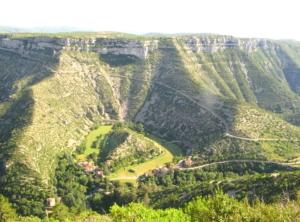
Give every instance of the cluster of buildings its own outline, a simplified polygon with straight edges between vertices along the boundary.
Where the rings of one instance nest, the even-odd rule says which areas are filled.
[[[173,169],[172,167],[162,166],[164,167],[157,168],[153,170],[152,169],[152,173],[154,176],[161,177],[165,175],[171,170]]]
[[[104,177],[104,173],[99,167],[94,164],[94,162],[90,161],[85,161],[81,162],[77,162],[79,163],[77,165],[82,168],[83,168],[83,170],[87,173],[91,173],[95,174],[95,175],[100,177]]]
[[[186,159],[180,160],[175,166],[169,165],[171,166],[165,166],[152,170],[152,174],[155,176],[161,177],[165,175],[172,170],[184,168],[188,168],[192,166],[193,163],[192,156],[188,156]]]
[[[152,174],[155,176],[161,177],[165,175],[170,171],[172,170],[191,167],[193,163],[192,156],[188,156],[188,157],[184,159],[179,161],[176,165],[165,166],[152,170]],[[84,172],[89,174],[93,174],[100,177],[104,177],[104,172],[99,167],[95,165],[93,161],[84,161],[82,162],[78,162],[78,164],[77,165],[82,168],[83,168]],[[104,163],[109,166],[111,162],[110,161],[112,160],[108,160]]]
[[[178,167],[176,168],[186,168],[191,167],[193,163],[192,158],[192,156],[188,156],[186,159],[182,160],[180,160],[176,166]]]

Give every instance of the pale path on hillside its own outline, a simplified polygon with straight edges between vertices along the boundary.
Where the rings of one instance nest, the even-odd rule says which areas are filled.
[[[109,179],[112,181],[119,180],[135,180],[139,177],[137,176],[124,176],[122,177],[118,177]]]
[[[228,137],[242,140],[251,141],[273,141],[277,142],[275,141],[290,142],[300,142],[300,140],[295,140],[287,139],[281,138],[283,139],[273,138],[254,138],[242,137],[233,135],[229,133],[225,133],[225,136]]]
[[[263,163],[272,164],[276,164],[284,166],[288,166],[299,165],[300,163],[300,161],[292,162],[279,162],[273,161],[255,160],[241,160],[235,159],[237,160],[227,160],[208,163],[201,165],[193,167],[185,168],[178,168],[178,170],[186,171],[193,170],[197,170],[201,169],[214,165],[229,163]],[[116,177],[109,180],[134,180],[138,179],[138,176],[123,176],[121,177]]]
[[[222,164],[227,163],[263,163],[276,164],[284,166],[291,166],[300,164],[300,161],[294,162],[279,162],[273,161],[255,160],[226,160],[222,161],[219,161],[205,164],[193,167],[185,168],[178,168],[181,170],[195,170],[200,169],[214,165]]]

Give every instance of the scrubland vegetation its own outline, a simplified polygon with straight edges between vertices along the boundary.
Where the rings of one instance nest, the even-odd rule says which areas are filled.
[[[154,221],[299,221],[299,209],[300,171],[297,165],[300,153],[300,138],[299,117],[300,109],[299,72],[300,68],[299,43],[287,41],[267,41],[238,39],[226,36],[204,35],[162,36],[140,37],[118,33],[65,33],[44,35],[24,33],[4,35],[0,37],[21,44],[20,48],[0,48],[0,221]],[[199,168],[193,167],[225,160],[230,161]],[[63,48],[56,41],[71,41],[70,45]],[[192,160],[191,166],[182,166],[178,162]],[[55,206],[48,206],[47,198],[55,199]],[[44,41],[37,47],[31,47],[35,41]],[[251,47],[243,47],[243,41],[248,41],[246,45]],[[238,40],[242,44],[232,46]],[[237,162],[229,160],[249,160]]]

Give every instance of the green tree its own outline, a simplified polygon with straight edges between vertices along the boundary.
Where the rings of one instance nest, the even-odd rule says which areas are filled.
[[[15,221],[17,217],[17,215],[15,209],[13,209],[7,198],[3,197],[5,196],[0,195],[0,222],[13,221]]]
[[[189,203],[185,208],[186,213],[191,216],[192,221],[196,222],[219,221],[225,222],[234,221],[238,221],[238,216],[240,215],[241,205],[238,201],[221,192],[222,191],[217,191],[215,195],[207,198],[199,197]]]
[[[52,212],[50,216],[52,218],[62,222],[67,222],[72,221],[72,220],[74,216],[70,211],[68,207],[63,204],[57,204],[52,210]]]
[[[17,213],[23,216],[28,216],[35,215],[33,216],[43,217],[45,216],[44,207],[44,203],[48,192],[45,188],[37,174],[37,173],[28,168],[25,164],[16,163],[7,170],[5,175],[0,181],[0,189],[1,193],[5,195],[17,210]]]
[[[111,216],[114,221],[121,222],[158,222],[156,221],[163,222],[190,222],[190,220],[189,216],[185,214],[182,210],[178,209],[156,210],[143,206],[145,205],[134,203],[132,203],[127,206],[123,207],[116,205],[114,205],[111,209]]]
[[[84,172],[76,165],[70,155],[65,154],[59,158],[58,165],[55,172],[55,178],[54,183],[57,189],[57,194],[61,197],[64,204],[69,207],[79,210],[85,209],[86,207],[85,193],[86,193],[88,179]]]
[[[76,215],[75,219],[72,221],[79,222],[83,222],[81,221],[90,222],[112,222],[112,219],[108,216],[104,215],[100,215],[95,212],[91,211],[82,211],[84,212],[80,212],[80,214]]]

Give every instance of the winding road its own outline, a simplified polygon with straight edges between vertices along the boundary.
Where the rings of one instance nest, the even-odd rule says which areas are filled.
[[[223,134],[227,137],[243,140],[250,141],[256,141],[254,142],[261,141],[274,141],[291,142],[300,142],[300,140],[289,139],[279,138],[254,138],[242,137],[233,135],[229,133],[228,133]]]
[[[288,166],[299,165],[300,163],[300,161],[294,162],[279,162],[273,161],[255,160],[226,160],[222,161],[219,161],[205,164],[193,167],[185,168],[179,168],[180,170],[184,170],[184,171],[201,169],[207,167],[214,165],[229,163],[261,163],[276,164],[284,166]]]
[[[135,180],[139,177],[137,176],[126,176],[122,177],[118,177],[109,179],[110,181],[123,180]]]
[[[300,161],[292,162],[278,162],[274,161],[254,160],[255,159],[247,160],[244,159],[240,160],[236,159],[234,160],[229,160],[219,161],[208,163],[202,165],[191,167],[185,168],[181,167],[177,168],[178,170],[183,171],[187,171],[203,169],[204,168],[215,165],[230,163],[258,163],[275,164],[283,166],[293,166],[299,168],[300,168],[300,166],[296,166],[299,165],[300,165]],[[138,179],[138,176],[125,176],[123,177],[117,177],[109,180],[115,181],[116,180],[134,180]]]

